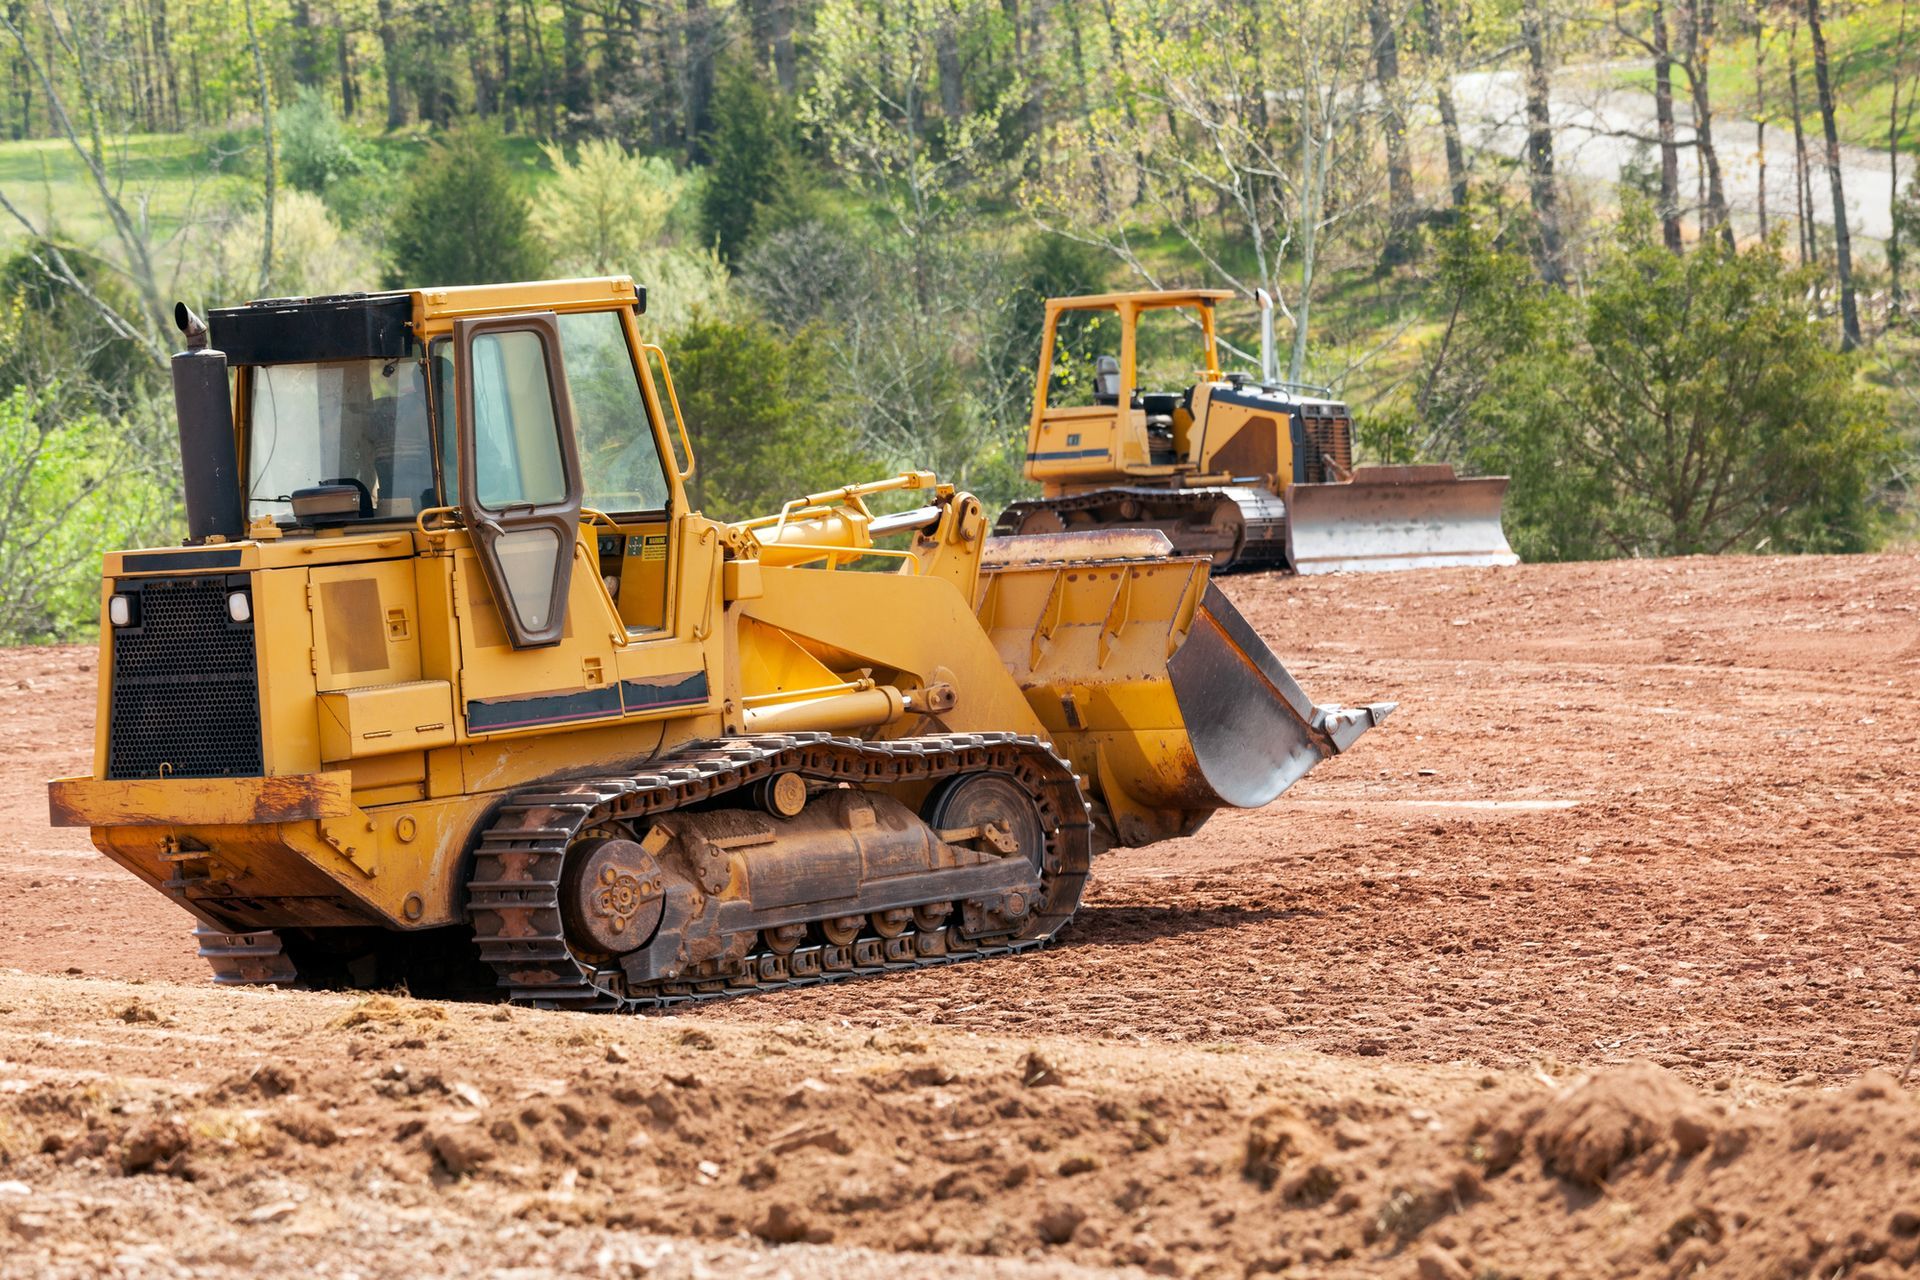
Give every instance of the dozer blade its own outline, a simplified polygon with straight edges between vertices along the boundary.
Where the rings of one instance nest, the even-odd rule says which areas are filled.
[[[1275,799],[1321,760],[1344,750],[1394,708],[1390,702],[1358,707],[1316,706],[1234,606],[1212,583],[1203,557],[1087,558],[1047,562],[1016,554],[1026,539],[1010,538],[994,566],[984,568],[978,611],[1000,654],[1053,739],[1106,808],[1114,840],[1134,846],[1194,831],[1215,809],[1260,807]]]
[[[1392,571],[1428,567],[1499,566],[1519,563],[1500,524],[1508,477],[1455,478],[1451,465],[1357,467],[1351,483],[1293,484],[1286,492],[1289,561],[1298,574]]]

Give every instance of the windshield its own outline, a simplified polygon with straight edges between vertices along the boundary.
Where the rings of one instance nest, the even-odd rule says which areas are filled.
[[[283,519],[291,515],[291,496],[296,490],[322,485],[352,485],[361,491],[360,519],[411,518],[437,502],[422,361],[378,359],[255,367],[252,371],[248,450],[250,519],[264,514]]]

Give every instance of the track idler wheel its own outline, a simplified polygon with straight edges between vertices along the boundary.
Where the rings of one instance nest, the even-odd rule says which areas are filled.
[[[636,950],[651,940],[661,921],[665,903],[663,871],[656,860],[640,844],[624,838],[610,837],[588,840],[571,850],[562,882],[561,902],[569,940],[577,940],[579,948],[604,956],[617,956]]]
[[[981,842],[1011,856],[1025,857],[1038,869],[1044,869],[1046,835],[1041,815],[1027,791],[1008,778],[984,773],[959,777],[936,794],[929,808],[928,821],[948,843],[962,844]],[[1020,932],[1037,902],[1018,891],[971,899],[962,902],[962,931],[971,938]]]

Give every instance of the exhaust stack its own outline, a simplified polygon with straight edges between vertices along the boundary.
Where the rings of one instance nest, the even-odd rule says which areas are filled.
[[[172,357],[171,370],[181,451],[182,476],[189,542],[199,544],[214,538],[231,542],[243,536],[245,525],[225,353],[210,347],[207,323],[183,303],[175,304],[175,323],[186,338],[187,348]]]

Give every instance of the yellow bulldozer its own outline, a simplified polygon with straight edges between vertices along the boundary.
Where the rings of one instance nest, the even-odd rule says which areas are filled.
[[[105,555],[95,769],[49,784],[53,822],[87,827],[100,850],[188,911],[217,981],[492,991],[545,1007],[629,1009],[1022,951],[1051,940],[1074,913],[1096,851],[1192,834],[1219,807],[1259,807],[1381,720],[1392,706],[1316,707],[1192,558],[1153,532],[994,539],[978,500],[919,472],[796,498],[765,518],[725,524],[690,510],[685,485],[695,463],[663,352],[642,338],[645,291],[616,278],[267,301],[176,318],[188,340],[172,365],[189,536],[185,544]]]
[[[1215,311],[1232,291],[1199,289],[1124,293],[1052,299],[1047,302],[1023,474],[1044,487],[1042,498],[1013,503],[997,519],[996,532],[1008,535],[1135,528],[1160,530],[1179,554],[1209,555],[1215,569],[1284,569],[1303,574],[1518,563],[1500,524],[1508,477],[1456,478],[1451,465],[1354,466],[1351,415],[1328,389],[1279,381],[1274,354],[1271,298],[1261,293],[1261,377],[1221,373]],[[1146,322],[1173,319],[1150,334]]]

